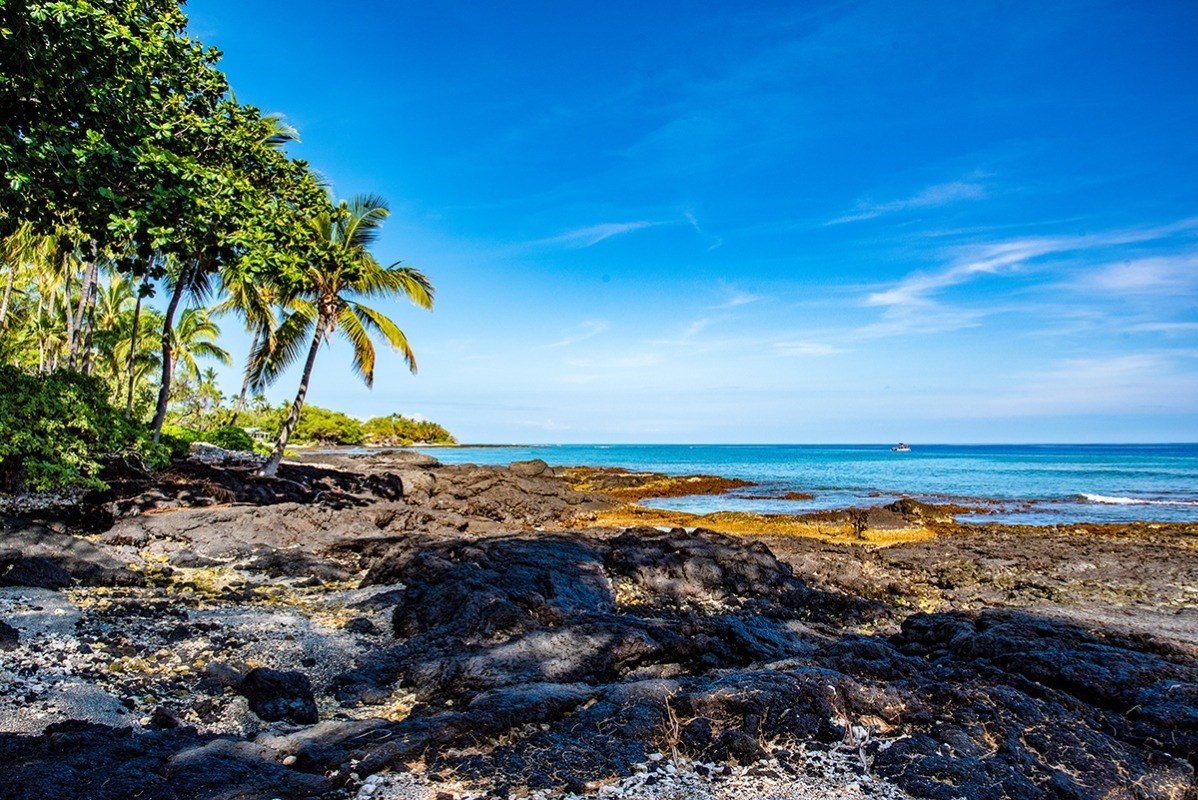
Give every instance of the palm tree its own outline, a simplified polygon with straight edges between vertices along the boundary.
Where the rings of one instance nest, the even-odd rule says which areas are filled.
[[[162,322],[161,349],[161,377],[155,413],[151,426],[154,441],[159,440],[169,404],[170,390],[175,368],[176,355],[173,350],[174,341],[175,315],[185,295],[194,301],[205,302],[211,292],[212,284],[211,264],[197,259],[180,260],[167,258],[165,281],[170,297]]]
[[[172,351],[173,355],[172,380],[181,367],[185,377],[195,379],[201,375],[196,358],[210,358],[228,366],[232,363],[229,353],[216,344],[220,334],[220,327],[211,320],[207,309],[200,307],[185,308],[173,330]]]
[[[245,407],[254,369],[254,359],[261,343],[278,322],[275,305],[279,295],[277,288],[258,279],[253,275],[229,270],[221,276],[222,286],[227,298],[213,309],[213,315],[236,313],[241,317],[247,329],[253,336],[246,362],[241,389],[235,404],[232,416],[228,424],[234,425]]]
[[[308,351],[297,394],[269,459],[259,473],[264,476],[275,475],[290,437],[299,419],[320,344],[338,330],[353,348],[353,368],[369,388],[373,383],[375,352],[370,333],[380,334],[402,356],[413,373],[416,369],[415,358],[404,333],[386,315],[357,301],[354,296],[384,298],[403,295],[421,308],[432,309],[434,290],[427,277],[415,269],[397,264],[382,267],[370,251],[389,212],[381,197],[366,194],[330,207],[311,221],[318,244],[319,259],[306,269],[282,322],[263,342],[254,358],[254,388],[264,386],[301,355],[306,342]]]

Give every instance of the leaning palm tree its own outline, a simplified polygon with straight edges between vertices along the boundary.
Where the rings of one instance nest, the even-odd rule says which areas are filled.
[[[425,275],[410,267],[393,264],[384,268],[370,252],[389,210],[380,196],[366,195],[330,207],[312,220],[320,256],[305,270],[279,327],[266,336],[254,358],[253,388],[265,386],[285,368],[297,360],[307,343],[307,354],[297,394],[271,455],[259,474],[270,477],[276,473],[290,437],[300,417],[320,344],[338,330],[353,348],[353,368],[369,388],[373,384],[375,350],[369,333],[380,334],[404,359],[413,373],[416,369],[415,357],[402,330],[384,314],[359,302],[356,297],[373,298],[406,297],[421,308],[432,309],[434,289]]]

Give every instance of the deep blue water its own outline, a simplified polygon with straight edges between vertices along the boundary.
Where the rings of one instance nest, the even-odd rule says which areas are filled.
[[[1131,521],[1198,521],[1198,444],[1120,445],[913,445],[909,453],[892,452],[889,445],[567,445],[504,447],[431,448],[424,450],[445,463],[503,464],[537,457],[555,466],[614,466],[673,474],[715,474],[758,482],[759,486],[728,495],[674,498],[648,501],[647,505],[700,513],[723,510],[781,513],[884,504],[904,495],[926,500],[986,506],[994,514],[958,517],[963,521],[1012,521],[1036,524]],[[779,496],[792,491],[811,492],[814,500],[785,501]]]

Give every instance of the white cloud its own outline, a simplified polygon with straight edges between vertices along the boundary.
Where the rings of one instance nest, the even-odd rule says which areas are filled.
[[[826,357],[846,352],[842,349],[822,342],[802,341],[783,341],[774,344],[774,348],[777,353],[784,356],[817,357]]]
[[[1198,396],[1198,376],[1187,370],[1178,370],[1176,363],[1165,353],[1132,353],[1108,358],[1092,357],[1063,360],[1046,369],[1015,377],[1011,384],[1018,387],[1007,393],[978,399],[970,411],[969,416],[1028,416],[1117,412],[1131,409],[1168,408],[1185,411],[1192,407],[1192,397]]]
[[[593,338],[607,331],[610,327],[607,322],[598,320],[582,321],[577,332],[544,346],[548,348],[561,348]]]
[[[889,288],[869,294],[863,303],[868,306],[916,305],[933,302],[929,296],[939,290],[968,282],[978,277],[1013,271],[1026,261],[1055,252],[1070,249],[1071,240],[1059,238],[1031,237],[1011,241],[967,247],[942,271],[930,273],[918,272],[910,274]]]
[[[1168,294],[1198,288],[1198,254],[1183,254],[1178,256],[1152,257],[1126,261],[1101,267],[1077,281],[1076,288],[1123,294]]]
[[[934,304],[934,296],[939,290],[967,283],[983,276],[1015,273],[1028,262],[1051,255],[1079,252],[1158,240],[1198,227],[1198,217],[1149,228],[1119,230],[1089,235],[1049,237],[1030,237],[966,246],[955,249],[947,267],[937,272],[914,272],[887,288],[869,293],[862,304],[868,306],[913,306]],[[1164,288],[1174,288],[1186,282],[1194,284],[1198,267],[1198,257],[1192,254],[1178,256],[1142,259],[1106,267],[1074,286],[1115,291],[1158,291]]]
[[[1155,322],[1153,323],[1143,323],[1130,326],[1127,330],[1131,332],[1161,333],[1167,335],[1181,335],[1191,333],[1198,333],[1198,322]]]
[[[826,225],[834,225],[871,219],[890,214],[910,210],[945,206],[958,201],[983,199],[986,195],[985,185],[975,181],[954,181],[928,186],[910,197],[884,202],[876,202],[868,200],[858,201],[856,212],[830,220]]]
[[[555,236],[530,242],[534,246],[564,246],[577,249],[589,248],[607,239],[663,224],[659,222],[641,220],[628,222],[597,224],[580,228]]]

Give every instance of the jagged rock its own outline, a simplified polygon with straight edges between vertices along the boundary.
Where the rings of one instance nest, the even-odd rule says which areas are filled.
[[[546,462],[540,459],[531,459],[533,460],[511,462],[509,469],[513,474],[524,477],[536,477],[544,475],[548,473],[552,475],[552,470]]]
[[[15,628],[0,620],[0,650],[11,650],[16,648],[20,638],[20,632]]]
[[[0,552],[0,586],[24,586],[57,590],[65,588],[71,584],[71,577],[69,573],[48,559],[37,557],[23,557],[21,553],[14,551]]]
[[[131,571],[102,549],[84,539],[68,534],[58,533],[35,523],[11,521],[0,528],[0,550],[8,564],[17,569],[18,576],[58,584],[55,588],[62,588],[63,573],[85,586],[136,586],[144,583],[141,576]],[[21,562],[36,559],[25,567],[21,567]]]
[[[303,673],[259,668],[255,668],[247,674],[237,687],[237,692],[247,698],[251,710],[260,718],[266,721],[284,720],[304,724],[315,724],[318,720],[317,708],[309,679]]]
[[[259,467],[265,463],[266,457],[255,453],[242,451],[231,451],[213,444],[201,441],[190,443],[188,459],[199,463],[216,466],[251,467]]]
[[[344,630],[350,633],[372,636],[380,633],[379,628],[367,617],[356,617],[347,621],[344,626]]]
[[[767,552],[735,546],[734,539],[709,533],[695,537],[644,530],[616,537],[585,537],[579,534],[452,541],[416,549],[404,544],[379,561],[364,580],[364,585],[402,583],[407,588],[393,614],[394,633],[406,643],[371,654],[358,669],[345,673],[334,682],[338,697],[347,703],[380,700],[398,678],[421,698],[448,696],[463,700],[490,689],[532,681],[603,684],[631,677],[654,677],[681,671],[693,673],[795,656],[813,647],[785,627],[784,621],[828,614],[827,599],[809,590]],[[641,613],[619,613],[613,579],[625,581],[649,599]],[[696,613],[685,606],[692,601],[709,603],[709,613]],[[859,605],[845,599],[838,612],[856,614]],[[742,617],[733,613],[747,603],[759,613]]]
[[[642,531],[613,536],[566,534],[403,545],[378,563],[366,580],[406,585],[393,617],[400,644],[374,653],[361,667],[337,677],[332,688],[345,703],[384,701],[396,680],[426,704],[407,721],[389,726],[390,736],[416,737],[428,758],[461,775],[503,774],[531,786],[568,787],[626,771],[665,740],[695,758],[751,763],[765,756],[759,742],[780,738],[838,746],[850,739],[874,760],[875,770],[923,797],[1102,797],[1134,780],[1150,798],[1182,795],[1192,779],[1198,667],[1050,620],[1012,612],[915,615],[893,639],[830,631],[827,626],[869,613],[869,607],[809,590],[765,549],[745,547],[727,536]],[[542,729],[481,755],[436,755],[470,737],[497,735],[530,716]],[[908,736],[883,749],[868,734],[879,725]],[[447,700],[463,712],[443,712]]]
[[[8,800],[48,800],[52,798],[85,797],[94,800],[123,800],[130,797],[187,798],[194,800],[224,800],[234,797],[244,800],[317,797],[335,788],[329,779],[286,768],[275,761],[274,752],[262,745],[220,737],[198,735],[193,728],[158,729],[141,733],[82,722],[67,722],[49,726],[40,737],[0,733],[0,795]]]

